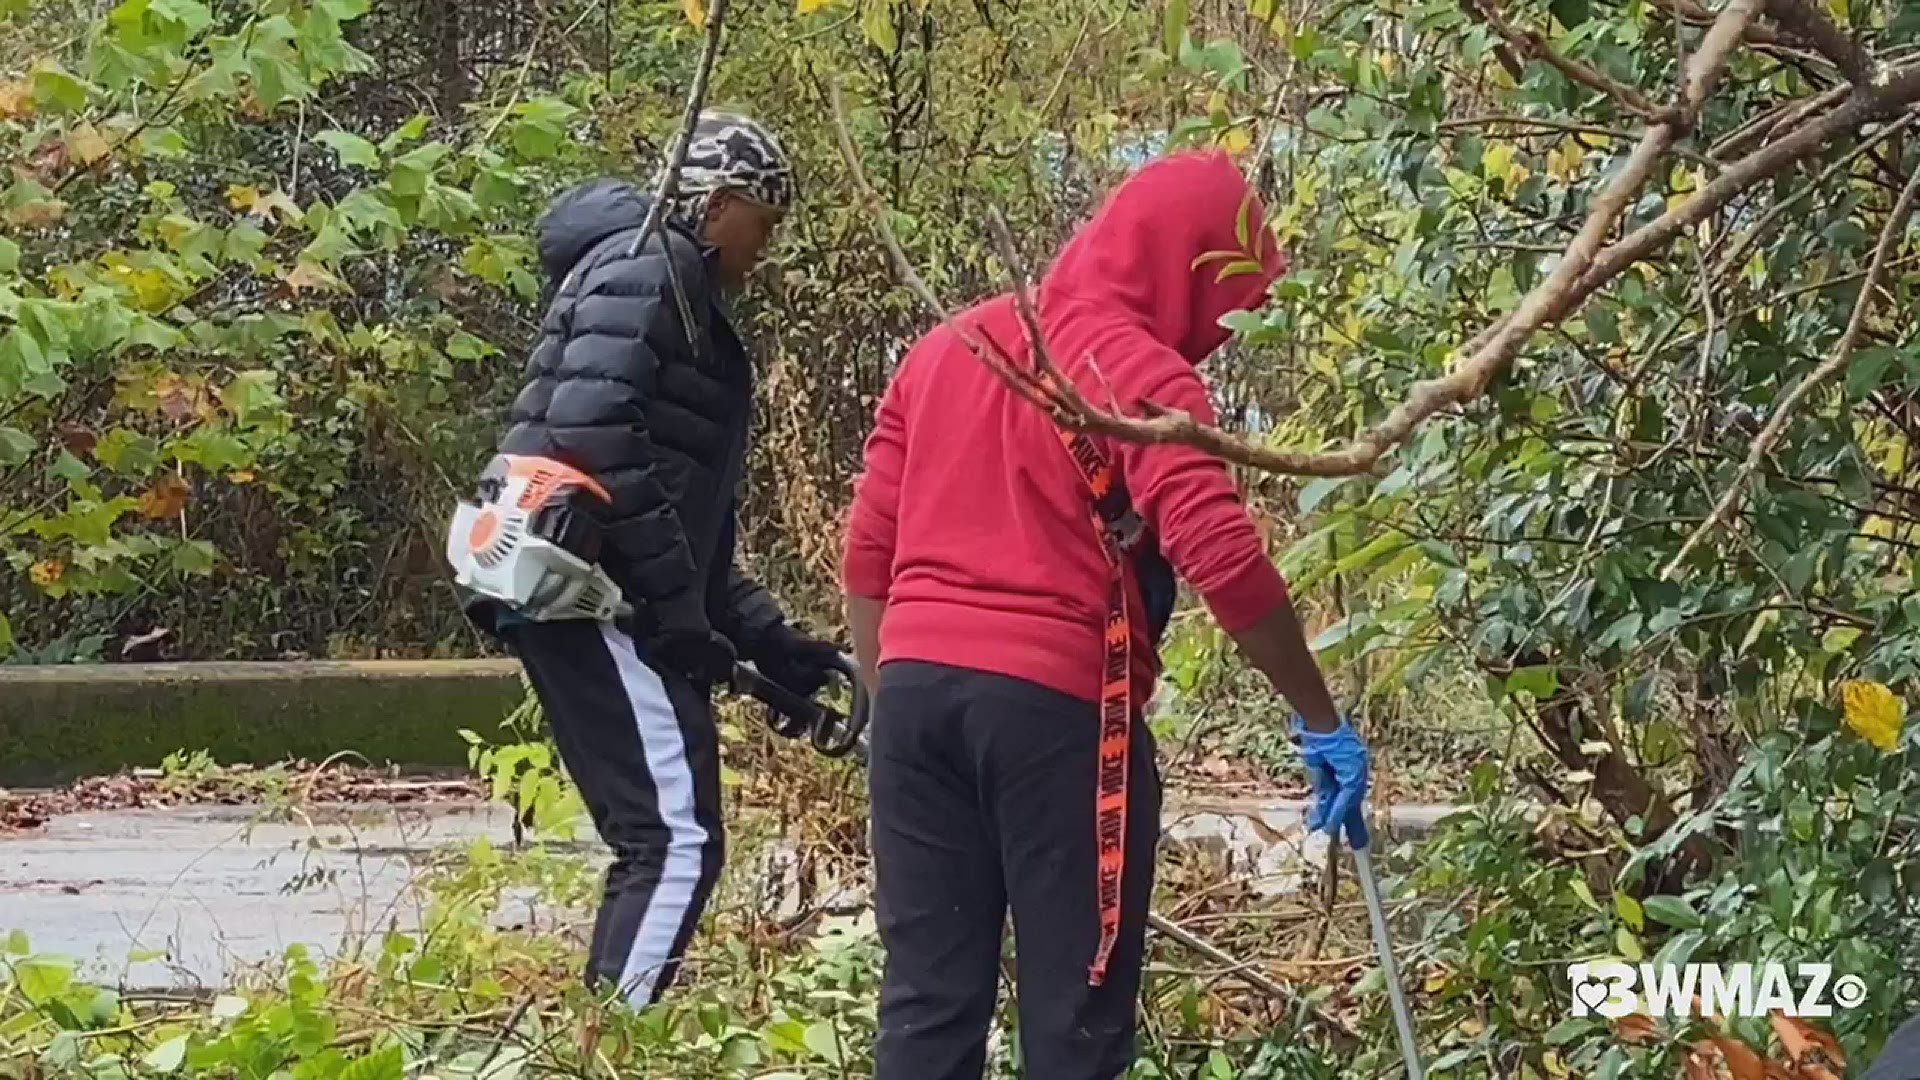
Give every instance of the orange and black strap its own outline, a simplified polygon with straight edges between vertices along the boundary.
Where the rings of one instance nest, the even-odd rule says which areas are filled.
[[[1131,692],[1131,619],[1127,595],[1127,572],[1130,549],[1139,536],[1138,522],[1129,505],[1125,490],[1111,460],[1086,434],[1061,428],[1060,436],[1092,495],[1091,517],[1110,569],[1108,606],[1105,621],[1103,673],[1100,700],[1100,733],[1096,797],[1097,879],[1100,934],[1089,973],[1089,985],[1100,986],[1105,980],[1109,959],[1120,935],[1127,827],[1130,733],[1134,705]]]

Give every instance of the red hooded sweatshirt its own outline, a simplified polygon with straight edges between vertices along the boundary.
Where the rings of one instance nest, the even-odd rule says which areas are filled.
[[[1089,513],[1091,496],[1047,414],[1011,390],[942,325],[910,348],[879,407],[850,518],[841,571],[849,595],[886,600],[880,661],[921,660],[1018,677],[1088,701],[1098,701],[1109,571]],[[1224,153],[1182,154],[1152,163],[1120,186],[1064,249],[1040,288],[1041,319],[1053,358],[1090,402],[1138,415],[1141,401],[1151,401],[1213,424],[1216,415],[1195,366],[1227,340],[1220,316],[1257,305],[1285,263],[1244,178]],[[1249,627],[1270,613],[1287,595],[1224,464],[1197,449],[1107,441],[1138,511],[1153,530],[1168,561],[1229,632]],[[1010,297],[1001,295],[957,316],[1030,364],[1025,336]],[[1236,234],[1243,213],[1256,231],[1260,270],[1221,277],[1226,258],[1194,265],[1203,255],[1246,250]],[[1134,618],[1134,701],[1146,701],[1159,669],[1143,620]]]

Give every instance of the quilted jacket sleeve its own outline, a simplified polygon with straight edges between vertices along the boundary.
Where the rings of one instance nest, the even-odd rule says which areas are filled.
[[[708,310],[697,289],[702,276],[695,256],[676,276],[692,294],[684,308],[676,302],[659,239],[637,256],[628,255],[623,235],[603,258],[588,261],[562,288],[548,326],[551,347],[561,349],[547,413],[548,435],[558,456],[596,477],[612,498],[605,516],[606,565],[656,631],[698,632],[707,629],[706,594],[686,532],[658,472],[662,456],[649,431],[645,408],[657,389],[663,343],[687,340],[705,330],[683,325],[681,313]]]

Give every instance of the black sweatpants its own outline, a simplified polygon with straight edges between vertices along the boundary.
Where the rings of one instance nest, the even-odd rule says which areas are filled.
[[[1135,1057],[1135,1012],[1159,826],[1160,788],[1151,735],[1137,719],[1131,737],[1122,929],[1101,988],[1087,983],[1099,936],[1095,815],[1099,730],[1098,707],[1025,681],[938,664],[897,661],[883,666],[873,708],[870,777],[879,930],[888,955],[879,1006],[876,1080],[976,1080],[984,1073],[986,1033],[994,1010],[1004,920],[1010,906],[1015,930],[1020,1042],[1027,1080],[1111,1080],[1124,1074]]]
[[[664,676],[644,661],[632,639],[614,624],[574,621],[520,625],[509,632],[509,640],[529,674],[569,775],[579,789],[599,833],[614,853],[590,948],[587,978],[597,989],[615,989],[637,1008],[656,1002],[671,983],[724,862],[718,736],[708,691],[677,676]]]

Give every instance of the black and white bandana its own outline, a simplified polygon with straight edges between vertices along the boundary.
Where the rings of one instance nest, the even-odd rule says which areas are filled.
[[[772,134],[756,121],[736,114],[710,111],[702,113],[695,126],[677,184],[682,203],[689,210],[718,190],[729,189],[756,203],[783,211],[790,208],[797,194],[797,185],[786,153]]]

